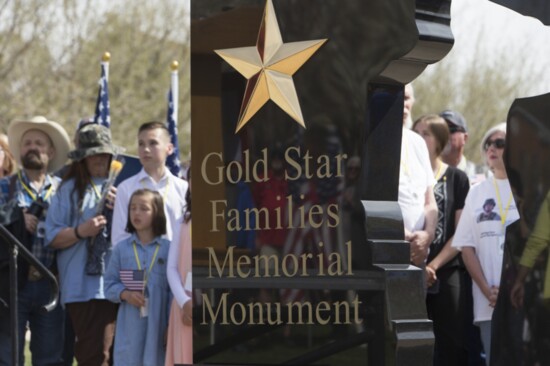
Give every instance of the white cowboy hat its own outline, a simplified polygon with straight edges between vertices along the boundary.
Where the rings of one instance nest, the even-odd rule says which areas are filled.
[[[70,149],[70,140],[68,134],[62,126],[56,122],[47,120],[44,116],[36,116],[28,120],[19,120],[11,122],[8,128],[8,137],[11,151],[18,163],[21,164],[21,159],[19,146],[22,138],[25,133],[30,130],[38,130],[43,132],[48,135],[52,142],[55,149],[55,155],[49,162],[47,172],[52,173],[62,168],[67,160],[67,155]]]

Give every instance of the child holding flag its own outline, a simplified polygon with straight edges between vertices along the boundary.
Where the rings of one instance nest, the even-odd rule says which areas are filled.
[[[162,197],[159,192],[146,189],[138,189],[130,197],[126,230],[132,235],[114,247],[105,278],[106,297],[111,301],[120,304],[117,317],[114,351],[114,365],[146,365],[156,366],[164,364],[165,354],[164,340],[168,324],[168,313],[171,297],[166,274],[169,241],[160,237],[166,233],[166,219]]]

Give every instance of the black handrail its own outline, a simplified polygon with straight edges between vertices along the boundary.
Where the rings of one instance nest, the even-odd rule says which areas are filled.
[[[0,224],[0,242],[9,245],[10,251],[10,258],[9,262],[10,274],[10,322],[12,342],[12,365],[19,365],[18,339],[17,298],[18,294],[17,261],[18,254],[22,255],[23,259],[36,268],[41,275],[48,279],[50,286],[50,297],[49,302],[42,307],[43,312],[48,312],[52,310],[57,306],[59,295],[59,288],[57,280],[51,272],[22,244],[4,226]]]

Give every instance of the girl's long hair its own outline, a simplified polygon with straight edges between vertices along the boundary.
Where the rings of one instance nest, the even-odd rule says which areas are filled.
[[[153,213],[152,228],[154,236],[158,237],[166,234],[167,219],[165,214],[164,207],[164,202],[162,197],[159,192],[145,188],[143,189],[139,189],[133,192],[131,196],[128,204],[127,213],[127,224],[125,230],[130,233],[134,233],[137,231],[131,221],[131,211],[132,199],[137,196],[150,196],[151,200],[151,205],[153,209]]]
[[[86,167],[84,159],[78,161],[73,161],[70,166],[68,170],[63,177],[61,185],[65,184],[68,180],[74,179],[74,185],[73,190],[71,196],[71,207],[78,207],[80,210],[86,190],[86,189],[91,180],[91,177]],[[76,192],[77,203],[79,203],[75,206],[74,198]]]

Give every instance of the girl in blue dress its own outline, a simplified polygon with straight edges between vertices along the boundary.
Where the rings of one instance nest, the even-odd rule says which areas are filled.
[[[114,247],[105,278],[106,297],[111,301],[120,304],[117,317],[114,350],[114,365],[137,366],[156,366],[164,364],[165,354],[165,336],[168,324],[169,309],[171,297],[166,274],[169,241],[160,237],[166,233],[166,219],[163,207],[163,199],[159,193],[148,189],[139,189],[132,194],[128,209],[128,220],[126,230],[133,236],[120,242]]]

